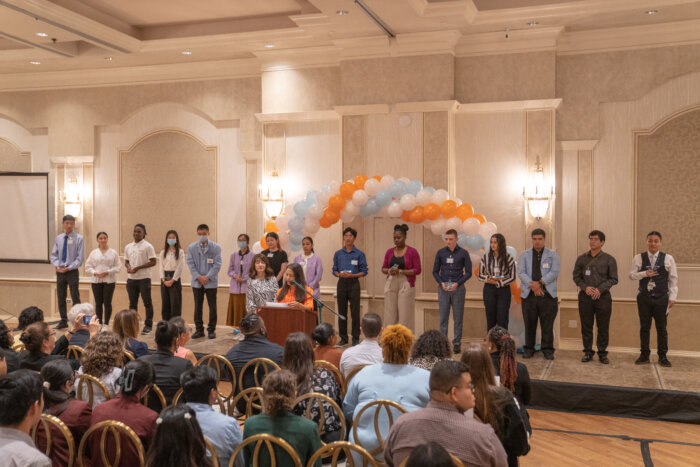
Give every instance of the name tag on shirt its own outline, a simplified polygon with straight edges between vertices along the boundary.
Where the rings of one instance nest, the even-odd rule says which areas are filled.
[[[500,267],[494,267],[494,275],[496,276],[500,276]]]
[[[208,258],[207,261],[208,264],[213,264],[214,262],[215,261],[211,258]]]
[[[585,271],[585,275],[588,276],[592,275],[591,274],[591,270],[589,269],[588,269]]]
[[[351,265],[356,266],[358,265],[358,260],[351,260]]]
[[[269,258],[271,258],[275,255],[272,253],[268,253],[267,256]]]
[[[452,264],[454,263],[454,259],[452,258],[447,258],[446,261],[447,264]]]
[[[542,266],[542,268],[549,268],[549,263],[543,263]]]
[[[67,242],[68,245],[72,245],[74,241],[72,240],[74,239],[69,238]]]

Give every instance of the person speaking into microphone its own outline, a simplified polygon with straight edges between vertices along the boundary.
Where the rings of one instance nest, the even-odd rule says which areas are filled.
[[[278,291],[276,297],[276,302],[281,303],[287,303],[290,308],[309,311],[313,311],[313,290],[306,285],[303,269],[301,265],[296,263],[290,263],[283,274],[283,285]]]

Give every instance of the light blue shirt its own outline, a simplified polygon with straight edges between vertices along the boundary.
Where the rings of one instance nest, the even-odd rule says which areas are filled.
[[[56,267],[66,267],[70,270],[78,269],[82,265],[84,257],[84,244],[83,237],[74,231],[69,236],[64,233],[57,236],[55,240],[50,259],[52,264]],[[66,236],[68,241],[67,249],[66,262],[61,262],[64,243],[66,240]]]
[[[203,434],[213,445],[219,460],[219,465],[224,466],[228,466],[231,455],[236,448],[242,441],[242,432],[236,419],[215,411],[211,406],[207,404],[188,402],[187,405],[191,407],[196,413],[196,417]],[[243,467],[244,464],[242,455],[239,455],[235,463],[235,467]]]
[[[542,280],[545,284],[547,292],[553,297],[557,297],[557,279],[560,272],[560,261],[557,253],[545,247],[542,252],[541,267]],[[533,249],[531,248],[522,252],[519,258],[517,267],[518,273],[521,283],[521,298],[526,298],[530,293],[530,288],[529,284],[532,280]]]
[[[202,288],[202,284],[196,278],[200,276],[205,276],[209,277],[209,282],[203,287],[207,289],[218,287],[218,276],[222,263],[222,258],[221,247],[216,243],[209,240],[204,248],[201,247],[199,241],[193,243],[189,245],[187,255],[187,264],[192,276],[191,286],[194,288]]]

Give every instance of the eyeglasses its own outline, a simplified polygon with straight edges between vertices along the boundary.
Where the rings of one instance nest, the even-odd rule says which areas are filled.
[[[469,388],[471,392],[474,392],[474,388],[475,390],[473,383],[471,383],[467,386],[453,386],[448,389],[445,393],[448,394],[452,391],[453,388],[462,389],[464,389]]]
[[[55,330],[51,330],[53,331],[50,331],[49,338],[50,336],[54,336],[56,335],[56,331]]]

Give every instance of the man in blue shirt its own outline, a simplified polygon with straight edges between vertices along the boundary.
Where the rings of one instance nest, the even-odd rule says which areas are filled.
[[[82,265],[84,257],[84,244],[83,237],[74,231],[75,223],[75,218],[70,215],[65,215],[62,220],[64,232],[56,237],[50,259],[56,271],[57,290],[57,294],[60,319],[56,329],[68,328],[66,303],[67,293],[67,288],[70,288],[70,293],[73,304],[81,304],[78,284],[79,282],[79,273],[78,268]]]
[[[472,265],[468,252],[457,245],[458,235],[455,229],[451,229],[446,232],[444,238],[447,246],[437,251],[433,269],[433,275],[438,285],[438,296],[440,320],[440,331],[447,337],[450,311],[451,305],[453,314],[454,326],[453,350],[455,354],[461,353],[462,326],[466,291],[464,283],[472,276]]]
[[[521,297],[523,301],[522,311],[525,328],[525,341],[523,358],[531,358],[535,351],[535,343],[538,318],[541,326],[541,350],[546,360],[554,360],[554,341],[553,326],[558,311],[557,298],[557,280],[560,269],[560,262],[556,252],[545,247],[545,231],[539,228],[532,231],[531,237],[533,248],[524,251],[520,256],[518,262],[518,273],[521,283]]]
[[[365,254],[353,245],[357,235],[357,231],[350,227],[346,227],[343,232],[344,248],[335,252],[332,271],[334,276],[338,277],[337,290],[338,311],[345,319],[339,320],[339,333],[341,340],[337,346],[341,347],[348,344],[347,323],[348,305],[349,301],[352,321],[352,346],[359,344],[360,333],[360,295],[361,291],[359,278],[367,275],[368,269]]]
[[[212,407],[219,397],[217,386],[217,372],[212,368],[201,364],[188,370],[181,375],[180,380],[184,398],[195,413],[203,435],[212,443],[218,457],[219,465],[228,466],[232,453],[242,441],[242,433],[237,420],[222,413],[215,411]],[[235,466],[240,467],[244,465],[242,453],[236,460]]]
[[[187,255],[187,263],[192,276],[191,286],[193,291],[195,307],[194,314],[194,319],[196,331],[191,338],[199,338],[204,337],[203,316],[203,308],[204,296],[206,296],[209,309],[208,338],[212,340],[216,337],[215,333],[217,320],[217,307],[216,298],[218,283],[218,274],[222,264],[221,247],[216,243],[209,240],[209,227],[205,224],[200,224],[197,228],[198,241],[189,245]]]

